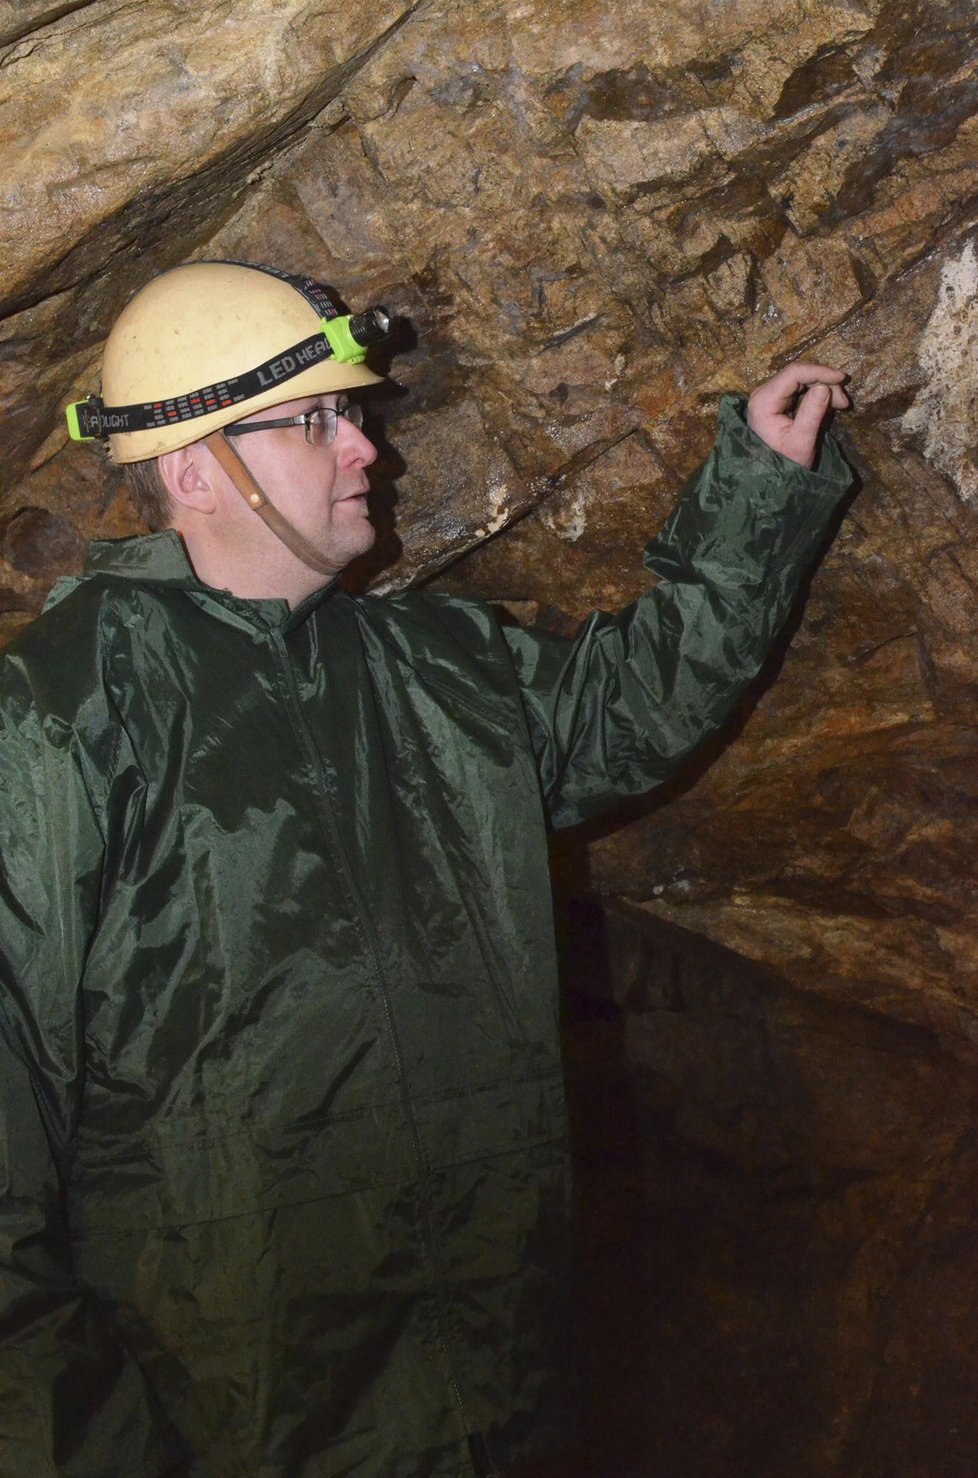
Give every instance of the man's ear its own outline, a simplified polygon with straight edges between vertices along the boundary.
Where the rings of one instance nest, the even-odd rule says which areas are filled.
[[[208,464],[209,459],[200,444],[192,444],[186,447],[161,454],[158,458],[158,466],[161,479],[175,505],[206,514],[214,513],[217,506],[217,495]]]

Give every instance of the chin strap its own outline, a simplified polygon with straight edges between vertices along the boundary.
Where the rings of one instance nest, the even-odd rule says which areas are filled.
[[[321,574],[332,577],[337,573],[335,565],[327,560],[281,513],[268,498],[243,461],[221,432],[216,430],[203,439],[237,490],[249,505],[263,520],[272,533],[304,564]]]

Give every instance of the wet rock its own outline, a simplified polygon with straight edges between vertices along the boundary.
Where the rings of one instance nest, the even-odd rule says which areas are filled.
[[[63,572],[74,572],[80,568],[86,543],[67,519],[44,508],[28,507],[19,509],[3,525],[0,546],[4,557],[15,570],[34,576]]]

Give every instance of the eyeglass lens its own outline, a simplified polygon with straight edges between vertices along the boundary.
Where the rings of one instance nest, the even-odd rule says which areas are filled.
[[[304,419],[305,429],[305,439],[312,445],[328,445],[335,439],[337,427],[337,417],[342,415],[359,429],[363,426],[363,406],[358,402],[349,402],[344,405],[339,405],[335,410],[329,407],[322,407],[309,413]]]

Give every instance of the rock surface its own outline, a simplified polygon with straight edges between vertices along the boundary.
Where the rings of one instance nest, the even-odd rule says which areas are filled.
[[[379,556],[363,574],[390,585],[418,579],[493,598],[566,631],[594,604],[613,608],[643,588],[640,547],[709,443],[718,392],[752,386],[792,357],[818,357],[850,372],[855,401],[841,434],[862,484],[783,651],[728,732],[670,791],[555,846],[556,873],[588,940],[608,938],[576,985],[591,1014],[572,1030],[577,1078],[617,1124],[606,1141],[581,1117],[593,1358],[617,1370],[607,1327],[626,1305],[661,1332],[672,1373],[663,1375],[653,1334],[638,1331],[619,1389],[650,1405],[615,1475],[974,1475],[976,1323],[973,1096],[978,1035],[976,692],[978,685],[978,20],[972,0],[634,0],[626,7],[593,0],[384,0],[356,10],[324,0],[75,0],[0,4],[0,421],[0,634],[8,637],[35,614],[56,572],[77,567],[84,538],[136,531],[118,476],[87,449],[67,445],[61,407],[96,386],[98,344],[127,295],[157,270],[194,255],[238,256],[303,268],[335,283],[352,306],[384,301],[403,320],[390,388],[377,400]],[[612,1214],[638,1230],[624,1244],[644,1278],[638,1305],[614,1281],[623,1235]],[[642,1259],[654,1225],[665,1239],[661,1267]]]

